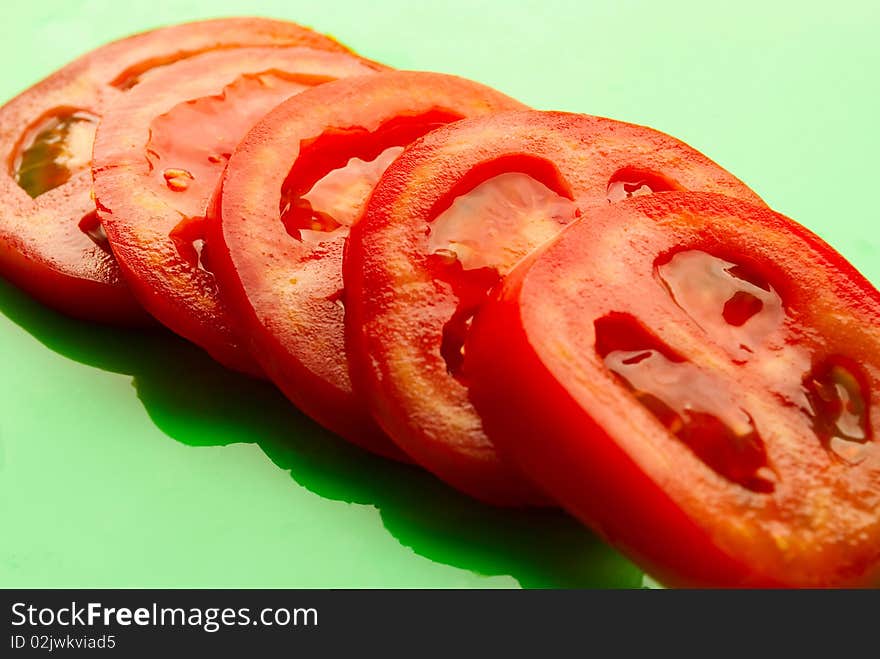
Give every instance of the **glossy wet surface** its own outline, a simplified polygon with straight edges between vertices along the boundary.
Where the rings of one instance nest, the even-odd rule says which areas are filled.
[[[400,115],[388,117],[372,130],[359,126],[326,126],[321,134],[301,137],[299,152],[291,155],[293,161],[280,191],[279,216],[288,234],[296,240],[313,245],[347,235],[349,229],[358,219],[380,177],[408,144],[434,129],[462,118],[458,113],[436,108],[420,114],[409,114],[403,110]]]
[[[721,345],[737,360],[746,360],[765,343],[768,336],[782,326],[785,316],[781,297],[769,284],[750,274],[739,264],[733,263],[698,250],[690,250],[676,253],[667,261],[657,266],[657,275],[675,302],[717,343]]]
[[[483,182],[467,193],[456,198],[450,206],[431,222],[429,230],[428,252],[444,260],[457,260],[465,271],[491,267],[504,276],[525,254],[554,236],[574,218],[575,206],[571,201],[562,197],[534,178],[524,173],[512,172],[498,175]]]
[[[724,380],[720,374],[705,370],[677,355],[631,316],[615,314],[598,319],[595,324],[597,352],[611,372],[618,376],[634,395],[669,431],[683,442],[712,469],[730,480],[756,492],[773,492],[776,477],[768,463],[765,446],[748,412],[741,407],[734,384]]]
[[[428,248],[437,278],[448,283],[453,289],[459,301],[456,312],[444,326],[440,350],[450,374],[465,382],[466,377],[462,370],[465,359],[464,347],[473,317],[494,285],[525,255],[557,234],[575,216],[576,208],[573,202],[559,195],[539,181],[525,173],[509,172],[492,177],[457,198],[431,222],[428,228]]]
[[[93,211],[83,216],[78,224],[80,230],[84,233],[98,246],[107,253],[112,253],[106,233],[101,225],[96,211]]]
[[[292,200],[282,212],[281,219],[291,236],[315,245],[333,235],[347,235],[348,229],[356,222],[376,184],[384,171],[403,150],[403,146],[391,146],[372,159],[366,160],[356,157],[350,158],[345,166],[332,170],[315,183],[307,192]]]
[[[823,445],[840,459],[849,464],[859,464],[866,456],[867,442],[872,439],[869,423],[868,410],[869,393],[864,383],[865,378],[859,366],[843,358],[829,360],[813,369],[804,379],[804,388],[809,404],[807,412],[813,423],[814,429]]]
[[[185,101],[152,120],[146,154],[157,186],[166,191],[169,202],[186,218],[204,216],[209,199],[215,188],[231,153],[250,128],[270,109],[286,98],[310,87],[296,76],[273,72],[245,74],[225,87],[221,94]]]
[[[89,168],[95,134],[99,118],[85,111],[64,109],[44,118],[29,129],[12,161],[12,174],[19,186],[33,199],[64,184],[75,174]]]
[[[854,465],[867,458],[870,439],[868,379],[860,366],[845,356],[833,356],[813,365],[814,358],[788,326],[784,300],[771,283],[746,266],[697,250],[684,250],[657,258],[653,277],[680,309],[695,322],[702,333],[694,335],[694,340],[717,345],[726,351],[735,365],[760,369],[757,373],[744,370],[742,378],[763,378],[761,388],[774,394],[782,405],[798,408],[816,440],[837,460]],[[666,428],[684,442],[716,472],[756,492],[772,492],[777,477],[767,460],[766,449],[748,410],[743,407],[744,392],[730,376],[695,365],[675,353],[632,316],[616,313],[596,320],[596,350],[606,365]]]

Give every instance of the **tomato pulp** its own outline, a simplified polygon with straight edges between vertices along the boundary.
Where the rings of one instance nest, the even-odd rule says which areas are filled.
[[[258,119],[283,100],[313,86],[347,76],[371,74],[379,67],[349,54],[292,47],[227,49],[198,55],[156,71],[109,109],[96,135],[94,154],[94,185],[99,217],[128,284],[141,304],[166,326],[202,347],[223,364],[248,373],[259,373],[259,369],[241,342],[234,321],[219,298],[208,255],[203,249],[204,218],[210,199],[232,150]]]
[[[797,223],[766,209],[715,194],[671,193],[601,207],[517,266],[478,314],[465,349],[471,396],[493,441],[554,498],[668,585],[760,587],[793,586],[864,586],[880,584],[880,401],[880,293],[831,248]]]
[[[250,349],[266,373],[298,407],[322,424],[346,438],[373,451],[401,459],[402,453],[373,422],[361,399],[352,393],[345,347],[344,316],[347,298],[342,279],[342,253],[349,228],[357,219],[377,179],[407,144],[434,128],[466,117],[523,107],[520,103],[484,86],[455,76],[415,72],[389,72],[328,83],[290,99],[262,119],[241,143],[230,160],[206,237],[212,269],[219,281],[221,294],[240,321]]]
[[[330,38],[293,23],[255,18],[231,18],[184,24],[143,33],[107,45],[87,53],[5,104],[0,111],[0,149],[7,161],[0,178],[0,274],[50,306],[70,315],[89,320],[127,325],[148,323],[149,318],[127,289],[96,216],[89,170],[95,128],[108,107],[156,69],[205,51],[252,45],[299,45],[344,52],[345,48]]]
[[[588,204],[664,190],[693,189],[714,191],[761,202],[742,182],[684,143],[651,129],[587,115],[526,111],[466,120],[434,131],[408,148],[387,170],[371,198],[362,220],[353,227],[344,264],[346,316],[355,391],[362,392],[383,428],[414,460],[454,486],[484,501],[500,504],[533,503],[537,498],[518,473],[497,454],[467,396],[467,376],[461,369],[463,344],[472,318],[488,292],[519,258],[556,234]]]

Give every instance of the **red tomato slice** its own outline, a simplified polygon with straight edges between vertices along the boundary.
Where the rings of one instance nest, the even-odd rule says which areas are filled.
[[[202,247],[203,221],[210,198],[234,147],[260,117],[283,100],[310,87],[342,77],[372,73],[378,67],[351,55],[303,48],[242,48],[201,54],[158,70],[118,101],[106,114],[96,135],[94,153],[94,186],[100,220],[126,279],[138,300],[164,325],[206,349],[216,360],[240,371],[260,373],[234,328],[234,322],[220,299]]]
[[[466,378],[460,373],[461,350],[470,320],[492,286],[518,259],[555,234],[577,214],[577,203],[683,188],[717,191],[759,202],[744,184],[686,144],[650,129],[591,116],[523,111],[464,121],[435,131],[413,145],[388,169],[375,191],[361,221],[352,230],[344,268],[347,296],[346,317],[355,390],[362,392],[383,428],[413,459],[459,489],[490,503],[515,504],[533,501],[532,491],[518,474],[499,457],[468,399]]]
[[[154,69],[205,51],[236,46],[286,44],[341,51],[345,48],[328,37],[292,23],[256,18],[231,18],[178,25],[141,34],[92,50],[7,103],[0,110],[0,149],[10,160],[0,179],[0,274],[49,305],[69,315],[96,321],[123,324],[144,324],[150,319],[126,287],[96,217],[89,170],[95,128],[109,105]]]
[[[665,584],[690,586],[880,586],[880,448],[876,442],[880,419],[880,294],[835,251],[798,224],[771,211],[717,195],[670,193],[599,208],[518,266],[476,318],[466,348],[466,367],[472,397],[492,439],[566,508],[624,550]]]
[[[352,394],[344,341],[344,307],[346,298],[342,278],[343,243],[380,175],[406,144],[436,127],[466,117],[525,106],[483,85],[456,77],[431,73],[391,72],[328,83],[286,101],[257,124],[234,153],[224,177],[217,222],[209,222],[207,241],[213,271],[217,276],[224,299],[230,305],[248,337],[250,349],[268,375],[298,407],[325,426],[357,444],[380,453],[402,458],[402,453],[376,426],[360,399]]]

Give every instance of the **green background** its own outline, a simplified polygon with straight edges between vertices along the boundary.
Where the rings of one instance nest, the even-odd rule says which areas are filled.
[[[0,280],[0,586],[141,586],[466,587],[642,585],[640,571],[559,513],[498,511],[470,502],[418,471],[366,456],[310,424],[269,387],[223,371],[194,348],[163,332],[124,332],[72,321],[45,309]],[[769,203],[824,236],[876,284],[880,284],[878,203],[880,5],[876,1],[820,3],[712,2],[446,2],[378,1],[138,2],[68,1],[7,3],[0,28],[0,100],[9,98],[77,55],[114,38],[167,23],[221,15],[256,14],[296,20],[332,34],[365,55],[397,67],[451,72],[483,81],[540,108],[588,112],[649,125],[682,138],[737,174]]]

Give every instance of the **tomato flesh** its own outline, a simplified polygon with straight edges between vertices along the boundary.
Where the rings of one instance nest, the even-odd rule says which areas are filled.
[[[163,324],[207,350],[214,358],[232,368],[256,375],[262,372],[246,348],[236,328],[236,322],[219,297],[208,250],[204,247],[204,218],[213,193],[234,146],[265,113],[285,99],[315,85],[343,77],[373,73],[377,67],[351,55],[300,48],[242,48],[202,54],[155,70],[107,113],[97,134],[94,155],[94,181],[100,219],[129,285],[140,302]]]
[[[230,161],[208,229],[208,252],[224,298],[242,321],[251,351],[269,376],[299,408],[325,426],[360,446],[399,459],[409,459],[375,424],[360,397],[352,390],[344,331],[345,313],[350,300],[342,278],[343,245],[380,176],[406,145],[437,127],[469,116],[522,107],[517,101],[476,83],[452,76],[410,72],[388,72],[366,77],[352,78],[323,85],[290,99],[271,112],[245,137]]]
[[[252,18],[232,18],[183,24],[135,35],[87,53],[5,104],[0,111],[0,150],[10,159],[0,178],[0,274],[50,306],[77,318],[123,325],[144,325],[153,322],[129,291],[104,237],[96,225],[89,170],[95,124],[111,104],[166,65],[212,50],[261,45],[304,45],[343,53],[346,49],[330,38],[289,22]]]
[[[867,586],[880,584],[880,449],[875,440],[880,415],[880,293],[825,243],[792,221],[769,210],[717,195],[674,192],[598,206],[543,248],[520,263],[477,314],[465,349],[471,396],[493,440],[554,498],[669,585],[712,586]]]
[[[433,132],[406,150],[388,169],[371,196],[361,221],[352,228],[344,268],[347,298],[346,320],[355,385],[368,399],[370,408],[391,437],[421,464],[452,485],[484,501],[506,505],[547,503],[494,448],[468,398],[467,333],[489,292],[519,259],[553,236],[590,204],[608,203],[609,186],[616,181],[658,190],[690,188],[720,192],[761,203],[754,193],[729,173],[681,142],[650,129],[594,117],[561,113],[519,112],[463,121]]]

